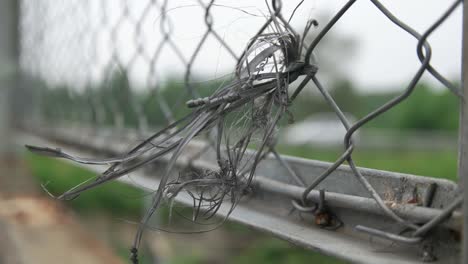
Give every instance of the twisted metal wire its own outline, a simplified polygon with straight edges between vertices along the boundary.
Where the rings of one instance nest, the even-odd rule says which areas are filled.
[[[377,0],[370,1],[381,14],[418,41],[416,49],[421,65],[402,93],[352,124],[315,74],[321,69],[312,57],[315,49],[357,0],[349,0],[309,44],[303,42],[308,32],[318,22],[309,20],[301,36],[288,24],[303,1],[296,6],[288,20],[283,17],[281,0],[266,1],[269,14],[265,15],[265,21],[241,52],[231,47],[214,26],[213,7],[224,7],[214,0],[197,2],[196,6],[204,10],[203,22],[206,28],[191,55],[187,55],[173,38],[174,30],[170,14],[174,7],[170,8],[168,0],[147,0],[137,15],[133,14],[127,1],[76,1],[46,1],[22,2],[21,41],[21,61],[24,72],[52,83],[63,83],[78,90],[90,91],[84,104],[73,103],[75,90],[70,91],[66,101],[49,107],[51,112],[42,118],[47,122],[77,121],[77,125],[90,124],[97,131],[106,126],[122,129],[130,112],[138,118],[132,129],[143,131],[148,129],[149,121],[144,109],[154,107],[151,100],[155,101],[166,122],[163,128],[120,157],[100,160],[75,157],[61,150],[30,146],[30,150],[45,155],[69,159],[82,163],[95,164],[113,164],[92,182],[77,186],[63,194],[58,198],[73,198],[81,192],[126,174],[174,151],[160,186],[153,199],[153,204],[141,223],[132,250],[132,259],[136,264],[139,244],[148,220],[158,208],[164,197],[170,200],[183,190],[192,195],[194,211],[192,221],[203,225],[199,218],[209,219],[215,215],[224,200],[232,201],[231,213],[254,176],[255,168],[268,153],[272,154],[297,184],[306,187],[301,201],[293,201],[293,206],[300,212],[319,213],[324,210],[324,201],[318,205],[311,205],[306,197],[314,189],[341,165],[346,161],[356,177],[378,204],[386,215],[412,231],[409,237],[357,225],[357,230],[403,243],[419,243],[425,235],[458,208],[463,199],[458,198],[437,217],[422,226],[405,220],[392,211],[360,171],[352,158],[356,147],[352,141],[353,134],[365,125],[410,97],[423,73],[428,72],[456,96],[462,97],[460,89],[450,82],[431,65],[431,48],[427,39],[452,13],[463,1],[456,0],[428,30],[420,34],[400,20]],[[313,83],[347,130],[344,140],[345,150],[338,159],[308,186],[304,180],[275,149],[274,134],[278,122],[309,82]],[[209,37],[214,39],[236,64],[234,77],[226,80],[208,97],[202,97],[194,79],[193,70],[195,63],[203,59],[200,55]],[[179,154],[192,138],[202,135],[205,130],[213,131],[205,134],[209,144],[206,150],[211,149],[217,153],[218,171],[194,172],[170,181],[169,175]],[[184,86],[190,99],[185,103],[194,110],[181,119],[174,110],[183,104],[183,95],[175,102],[169,102],[164,98],[161,82],[158,78],[160,57],[168,50],[174,53],[173,60],[185,67]],[[107,80],[107,85],[112,85],[110,80],[121,71],[127,78],[124,82],[127,86],[116,92],[111,90],[106,98],[95,98],[91,92],[98,81]],[[139,98],[126,73],[137,70],[138,60],[148,67],[142,86],[148,91],[146,102]],[[127,60],[122,59],[118,44],[125,24],[134,29],[131,35],[135,48]],[[145,40],[144,24],[155,19],[156,13],[161,39],[150,49]],[[224,125],[242,114],[245,109],[253,116],[247,121],[232,122],[231,127],[245,130],[240,139],[231,136]],[[255,136],[261,137],[252,157],[244,157],[246,149]],[[290,95],[289,86],[299,76],[306,76]],[[287,65],[277,62],[276,50],[281,50]],[[273,64],[271,72],[261,72],[259,66]],[[102,37],[107,37],[108,50],[102,50]],[[109,12],[115,5],[121,6],[121,13]],[[269,43],[270,47],[258,51],[259,43]],[[257,129],[262,120],[258,117],[266,118],[260,134]],[[145,158],[136,164],[129,164],[140,157]],[[124,98],[119,98],[119,91],[125,91]],[[73,109],[65,113],[60,110],[69,107]],[[259,111],[269,108],[268,112],[262,115]],[[252,14],[241,8],[237,8],[242,12]],[[208,208],[203,214],[201,208]],[[75,77],[69,78],[71,72]]]

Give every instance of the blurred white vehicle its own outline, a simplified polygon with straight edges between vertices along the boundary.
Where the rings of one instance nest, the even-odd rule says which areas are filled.
[[[326,147],[343,146],[346,130],[341,122],[335,113],[318,113],[320,114],[315,114],[303,121],[291,125],[286,128],[283,133],[283,142],[290,145],[301,145],[306,144]],[[357,120],[352,116],[346,113],[346,116],[351,124]],[[355,142],[359,141],[359,131],[356,131],[353,136]]]

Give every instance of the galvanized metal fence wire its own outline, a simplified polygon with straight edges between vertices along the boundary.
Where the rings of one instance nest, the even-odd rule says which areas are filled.
[[[323,210],[323,204],[311,204],[307,197],[323,181],[343,163],[348,163],[356,177],[389,218],[407,229],[406,235],[390,233],[358,225],[357,230],[402,243],[419,243],[429,231],[446,219],[462,202],[461,196],[445,209],[441,215],[426,223],[415,223],[404,219],[394,212],[363,175],[353,159],[353,152],[358,151],[351,138],[362,127],[409,98],[424,73],[429,73],[456,96],[462,97],[460,89],[444,77],[431,62],[432,53],[428,38],[461,4],[461,0],[454,1],[426,31],[418,32],[402,21],[377,0],[367,1],[396,26],[417,40],[416,50],[420,65],[402,93],[355,122],[350,122],[316,74],[321,67],[314,57],[314,51],[335,25],[353,6],[356,0],[350,0],[339,10],[309,44],[305,40],[318,21],[311,19],[299,33],[290,26],[291,19],[301,6],[302,0],[291,14],[283,14],[281,0],[265,1],[268,13],[264,14],[251,7],[232,6],[214,0],[175,5],[166,0],[151,0],[137,3],[138,9],[129,1],[93,1],[87,0],[45,1],[21,1],[21,65],[24,72],[52,86],[74,87],[66,89],[43,89],[41,100],[41,124],[56,125],[66,121],[81,126],[93,127],[97,132],[104,127],[119,129],[130,128],[136,131],[146,131],[156,125],[163,128],[121,157],[103,160],[77,158],[61,150],[30,146],[31,151],[88,164],[110,164],[110,168],[92,182],[78,186],[58,197],[65,199],[73,198],[83,191],[127,174],[173,151],[167,170],[154,197],[152,207],[142,220],[132,251],[135,263],[140,239],[147,222],[164,198],[171,199],[182,190],[188,190],[194,198],[194,222],[203,215],[208,220],[214,215],[223,201],[229,198],[233,210],[251,183],[258,163],[270,152],[285,167],[296,184],[306,188],[300,201],[291,201],[297,211],[318,214]],[[289,110],[297,97],[309,83],[313,83],[346,129],[343,154],[309,186],[288,164],[275,149],[277,129],[280,119],[291,114]],[[229,8],[252,17],[263,17],[265,21],[242,49],[232,46],[216,25],[212,14],[221,8]],[[195,137],[202,135],[209,143],[206,151],[216,151],[218,170],[207,172],[191,171],[189,176],[171,180],[169,174],[184,147]],[[171,12],[183,8],[197,8],[203,10],[200,19],[204,30],[196,41],[191,41],[192,48],[189,52],[176,36]],[[203,55],[209,41],[215,42],[225,55],[222,60],[231,60],[233,74],[208,82],[198,82],[196,67],[208,60]],[[183,83],[177,83],[184,90],[177,90],[176,100],[170,101],[166,98],[169,88],[163,89],[163,79],[159,73],[176,64],[184,67]],[[154,123],[147,109],[158,108],[163,119]],[[339,228],[342,222],[334,217],[323,226],[329,229]],[[149,38],[154,33],[147,29],[158,31],[158,38]],[[205,207],[208,214],[201,214],[199,209]],[[252,154],[245,154],[247,148],[252,148]],[[326,190],[320,193],[326,201]],[[161,58],[170,53],[170,60]],[[209,65],[214,72],[218,65]]]

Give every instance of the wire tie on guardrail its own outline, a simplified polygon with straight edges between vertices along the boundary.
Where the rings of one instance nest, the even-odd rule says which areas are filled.
[[[320,188],[319,193],[319,201],[317,211],[314,213],[315,217],[315,224],[321,227],[322,228],[329,230],[335,230],[339,228],[343,225],[343,223],[336,215],[332,213],[326,205],[325,194],[325,190]]]
[[[324,229],[331,230],[335,230],[341,227],[343,223],[336,215],[332,213],[326,205],[325,194],[325,190],[321,189],[319,191],[319,202],[311,206],[305,205],[305,202],[299,202],[296,200],[291,201],[293,208],[290,212],[291,214],[295,210],[299,211],[299,215],[301,216],[301,213],[310,213],[314,214],[315,220],[315,224]]]

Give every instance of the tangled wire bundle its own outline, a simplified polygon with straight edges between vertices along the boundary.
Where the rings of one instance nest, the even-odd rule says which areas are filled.
[[[172,155],[153,198],[151,207],[143,218],[132,249],[132,261],[137,262],[137,252],[143,231],[152,215],[159,207],[164,198],[171,200],[184,189],[193,197],[195,212],[192,220],[196,222],[199,216],[207,219],[214,216],[224,200],[231,199],[231,213],[244,193],[248,190],[258,164],[274,146],[277,124],[287,111],[290,101],[288,90],[289,84],[297,79],[306,69],[310,72],[315,72],[315,68],[300,61],[299,38],[279,13],[280,9],[274,4],[275,11],[257,35],[249,43],[237,66],[236,77],[231,83],[220,88],[209,97],[187,101],[187,107],[193,108],[192,112],[151,136],[121,157],[100,160],[76,157],[57,149],[27,146],[31,151],[49,156],[68,159],[80,163],[99,165],[112,164],[109,168],[93,181],[81,184],[60,195],[58,199],[72,199],[87,190],[130,173],[166,155]],[[169,179],[178,158],[192,139],[209,130],[214,131],[211,135],[212,145],[216,152],[218,170],[201,172],[193,171],[173,181]],[[252,143],[255,136],[261,139],[251,155],[245,155],[247,149]],[[241,133],[234,133],[226,127],[241,127]],[[199,212],[204,206],[207,210],[200,216]]]
[[[92,182],[86,182],[75,187],[60,195],[58,199],[73,199],[83,192],[107,182],[128,174],[169,154],[169,159],[157,190],[154,194],[150,208],[141,220],[132,249],[132,262],[138,263],[137,254],[142,235],[150,218],[165,200],[171,202],[183,190],[193,198],[193,222],[210,219],[216,214],[223,202],[228,200],[232,203],[229,212],[218,224],[223,223],[239,202],[244,193],[248,193],[257,167],[267,154],[272,153],[287,168],[290,175],[298,184],[306,187],[302,201],[296,201],[292,204],[300,211],[316,212],[321,211],[323,206],[310,205],[307,200],[308,194],[345,161],[349,164],[355,175],[387,215],[413,232],[410,238],[364,227],[357,227],[358,230],[404,243],[420,242],[422,236],[439,223],[461,203],[462,199],[458,198],[444,210],[440,217],[421,226],[404,220],[390,209],[355,165],[351,155],[355,149],[351,139],[354,132],[368,122],[387,111],[408,97],[425,71],[429,72],[455,94],[460,95],[458,88],[451,84],[430,65],[431,51],[426,39],[453,11],[462,2],[458,0],[425,33],[421,35],[400,21],[377,0],[371,1],[386,17],[418,40],[417,50],[421,66],[404,92],[359,120],[354,125],[350,124],[327,90],[323,88],[316,75],[318,68],[313,57],[313,51],[327,33],[348,9],[354,4],[355,0],[348,1],[308,46],[304,40],[311,28],[318,23],[314,20],[308,21],[302,35],[297,34],[281,14],[281,1],[272,0],[272,8],[266,22],[249,42],[243,53],[237,61],[236,76],[230,83],[218,88],[210,97],[188,100],[187,105],[192,112],[149,137],[123,156],[109,159],[92,159],[75,157],[61,150],[44,147],[27,146],[31,151],[48,156],[67,159],[80,163],[111,166]],[[288,108],[310,80],[315,84],[327,102],[341,120],[347,131],[344,142],[345,150],[342,156],[308,186],[304,182],[275,151],[277,125],[283,117],[290,115]],[[191,140],[205,133],[216,155],[217,170],[199,171],[190,168],[176,179],[171,179],[178,159]],[[290,84],[298,79],[303,74],[305,77],[290,96]],[[211,0],[207,7],[206,23],[211,27],[211,22],[208,13],[215,0]]]

